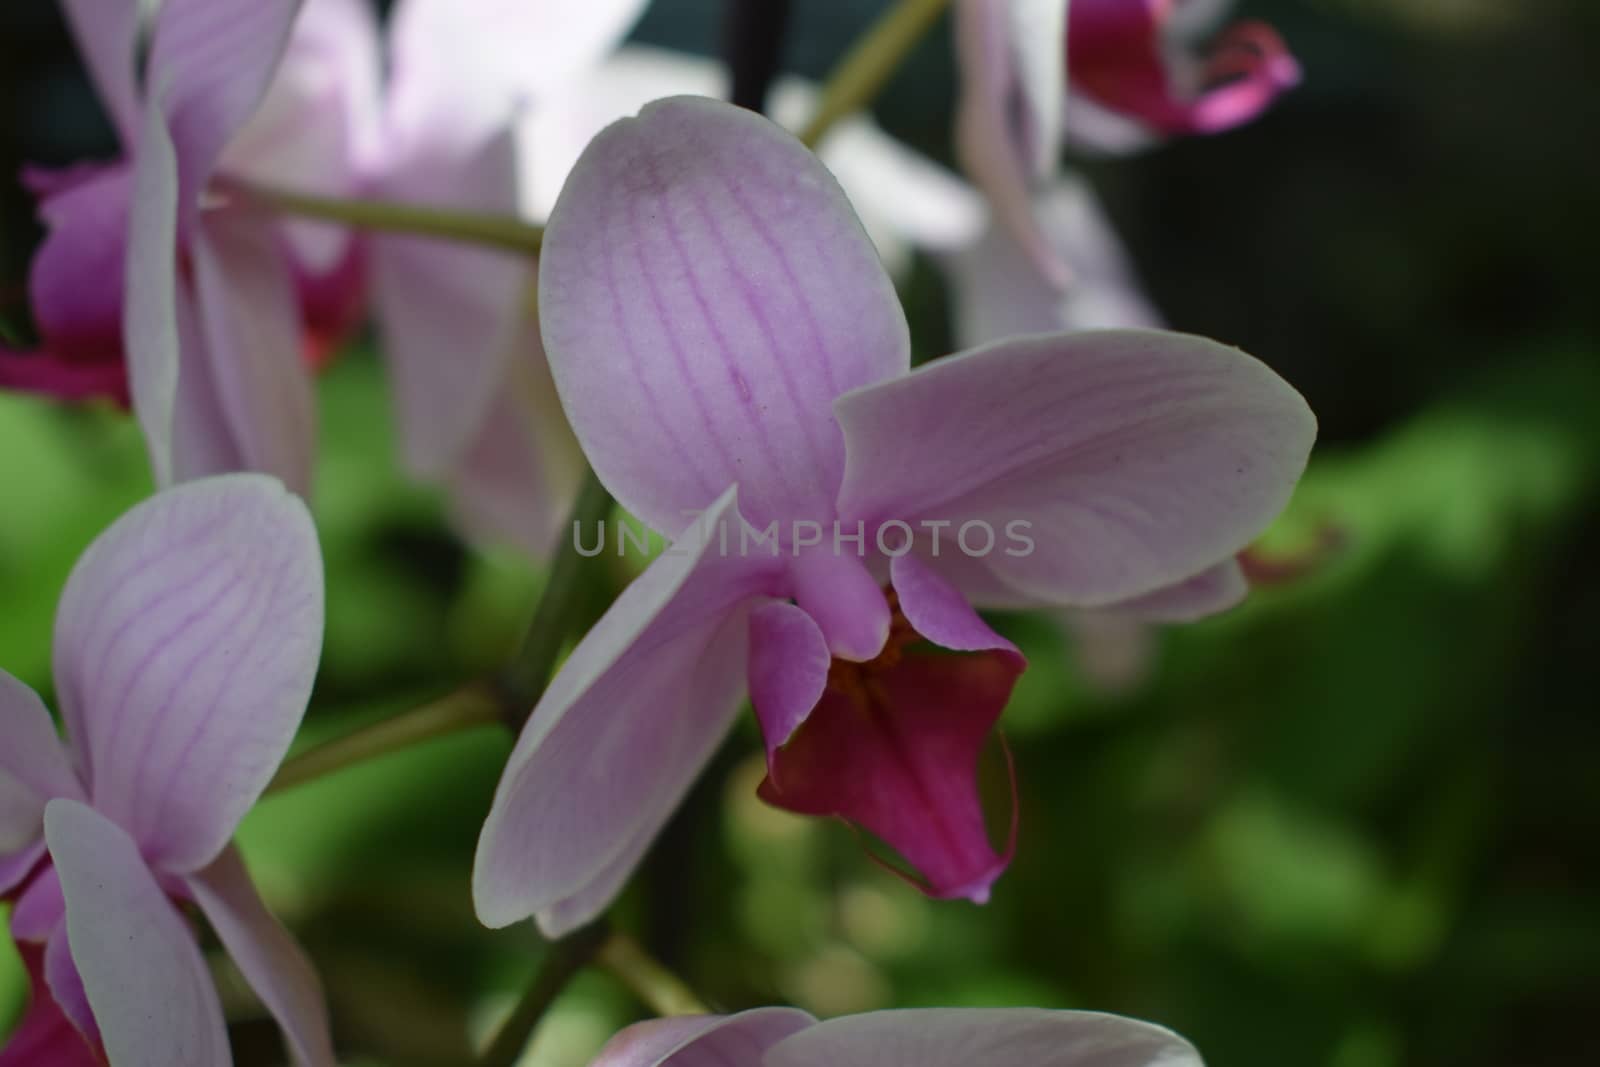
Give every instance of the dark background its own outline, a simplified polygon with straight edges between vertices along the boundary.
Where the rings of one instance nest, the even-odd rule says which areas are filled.
[[[1191,1036],[1214,1067],[1563,1067],[1600,1060],[1592,1014],[1600,999],[1600,727],[1595,714],[1600,641],[1600,314],[1595,271],[1600,199],[1600,6],[1585,0],[1261,0],[1236,12],[1271,20],[1303,63],[1305,82],[1250,127],[1125,158],[1083,161],[1171,325],[1236,344],[1268,361],[1307,395],[1322,424],[1318,456],[1273,545],[1292,554],[1333,526],[1345,548],[1309,575],[1206,625],[1158,635],[1152,669],[1133,686],[1107,694],[1085,681],[1080,650],[1047,618],[1004,619],[1034,663],[1006,720],[1021,776],[1023,836],[1017,861],[986,910],[924,902],[868,864],[843,829],[787,819],[756,805],[750,733],[736,737],[669,832],[623,912],[634,930],[720,1007],[788,1000],[822,1013],[927,1003],[1038,1004],[1133,1012]],[[476,932],[464,891],[471,849],[504,745],[468,737],[269,802],[246,827],[245,845],[276,906],[296,919],[327,975],[344,1044],[391,1062],[451,1062],[465,1026],[482,1027],[526,975],[533,941]],[[436,501],[401,482],[387,459],[382,398],[370,354],[354,351],[325,378],[319,517],[328,556],[331,628],[312,731],[402,707],[497,658],[540,580],[519,562],[466,552],[443,530]],[[138,444],[122,421],[12,398],[0,405],[0,664],[41,686],[55,594],[73,557],[107,518],[145,490]],[[23,161],[57,164],[110,153],[112,142],[52,3],[24,0],[0,7],[0,325],[26,338],[25,268],[39,232],[13,175]],[[944,24],[891,82],[875,110],[886,129],[947,162],[953,74]],[[636,1008],[592,976],[563,1000],[530,1062],[575,1063]],[[797,2],[784,52],[786,69],[820,78],[883,3]],[[698,52],[716,50],[722,6],[712,0],[657,0],[634,36]],[[932,350],[947,333],[937,272],[922,264],[906,289],[917,337]],[[238,1030],[244,1063],[257,1033],[270,1062],[271,1030],[246,1021]]]

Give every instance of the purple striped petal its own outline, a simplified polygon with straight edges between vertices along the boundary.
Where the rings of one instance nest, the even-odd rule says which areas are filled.
[[[39,839],[43,812],[47,800],[59,796],[81,799],[84,795],[47,709],[33,690],[5,671],[0,669],[0,858],[20,853]]]
[[[185,233],[199,208],[201,192],[225,146],[246,123],[260,103],[274,75],[301,6],[300,0],[163,0],[152,35],[145,75],[146,98],[162,109],[176,153],[179,221]],[[142,138],[135,156],[145,151]]]
[[[204,214],[192,246],[196,298],[202,346],[193,356],[206,361],[215,396],[179,388],[179,401],[219,404],[234,443],[243,469],[272,473],[302,497],[310,494],[315,429],[311,382],[301,354],[301,326],[294,283],[269,220],[244,213],[221,211]],[[191,364],[191,353],[184,353],[185,371]]]
[[[479,919],[496,929],[534,914],[547,935],[557,936],[602,912],[731,725],[745,691],[747,615],[751,602],[778,581],[773,562],[720,554],[715,535],[694,544],[680,541],[631,584],[571,654],[532,713],[507,764],[479,842],[472,885]],[[740,520],[731,489],[707,515],[708,529]]]
[[[563,404],[594,468],[622,504],[656,529],[675,534],[686,526],[683,512],[703,509],[736,482],[744,514],[761,526],[775,518],[829,519],[845,453],[829,404],[839,393],[903,373],[909,360],[906,324],[887,274],[834,179],[798,141],[754,113],[697,97],[660,101],[601,133],[580,158],[551,216],[541,265],[540,304],[544,341]]]
[[[194,482],[157,494],[116,521],[80,558],[62,596],[55,630],[55,672],[62,708],[95,804],[132,834],[149,861],[177,874],[205,865],[221,850],[282,759],[304,712],[320,651],[323,615],[321,560],[314,529],[304,505],[270,477],[238,474]]]
[[[143,860],[134,841],[114,823],[87,806],[71,800],[52,800],[45,814],[46,835],[66,900],[66,924],[72,960],[81,976],[109,1061],[121,1067],[218,1067],[232,1062],[217,992],[193,936]]]
[[[1199,1055],[1186,1040],[1160,1027],[1111,1014],[1024,1009],[926,1009],[876,1012],[827,1020],[800,1032],[767,1051],[761,1067],[957,1067],[1179,1067],[1202,1067]]]
[[[842,516],[875,521],[889,519],[987,523],[999,543],[982,561],[990,574],[1023,594],[1065,605],[1100,606],[1143,595],[1186,579],[1242,549],[1279,513],[1306,464],[1316,424],[1303,399],[1268,367],[1238,351],[1205,339],[1156,331],[1092,331],[1022,338],[936,361],[905,377],[842,397],[836,407],[849,442],[850,464],[839,502]],[[1004,538],[1012,530],[1022,530],[1033,546]]]
[[[147,6],[130,0],[61,0],[61,5],[87,69],[89,76],[125,147],[132,146],[139,128],[139,112],[135,80],[135,60],[141,16]]]
[[[370,245],[376,312],[392,379],[405,460],[414,475],[441,479],[458,463],[484,425],[497,390],[504,388],[515,345],[524,341],[534,278],[530,262],[513,254],[424,238],[385,236],[374,239]],[[383,196],[485,212],[516,214],[518,179],[515,143],[507,132],[465,155],[417,158],[384,178],[380,191]]]
[[[307,956],[263,904],[236,849],[229,846],[212,864],[184,880],[218,937],[250,985],[281,1026],[298,1067],[334,1067],[335,1059],[321,984]]]
[[[814,1024],[814,1018],[804,1012],[789,1008],[759,1008],[728,1016],[692,1016],[647,1020],[624,1029],[609,1041],[589,1067],[727,1067],[759,1064],[761,1055],[774,1044]]]

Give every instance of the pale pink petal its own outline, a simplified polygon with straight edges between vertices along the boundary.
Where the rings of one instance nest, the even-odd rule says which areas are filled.
[[[1000,223],[1009,232],[1049,284],[1064,290],[1071,280],[1070,271],[1045,239],[1031,211],[1030,188],[1036,176],[1036,165],[1053,133],[1027,127],[1031,112],[1022,101],[1022,58],[1017,54],[1010,0],[962,0],[955,8],[956,49],[961,75],[956,117],[956,150],[964,169],[987,198]],[[1038,63],[1031,57],[1027,62],[1028,73],[1037,75]],[[1038,85],[1036,77],[1028,78],[1029,84]]]
[[[926,1009],[876,1012],[827,1020],[786,1039],[767,1052],[761,1067],[975,1067],[1199,1067],[1201,1057],[1187,1041],[1164,1028],[1122,1017],[1097,1013],[1019,1009]]]
[[[774,583],[773,562],[720,553],[714,536],[681,541],[628,587],[569,657],[534,710],[508,762],[479,842],[474,874],[474,897],[480,920],[496,929],[534,914],[547,934],[556,936],[598,914],[609,901],[586,891],[597,881],[613,892],[620,886],[619,856],[631,865],[671,813],[731,724],[744,694],[747,616],[751,601]],[[739,519],[731,489],[707,514],[707,530]],[[562,906],[580,896],[585,908]]]
[[[956,585],[936,572],[915,555],[908,554],[893,558],[891,565],[891,579],[902,611],[913,628],[926,639],[945,649],[968,652],[1001,650],[1016,655],[1020,662],[1021,654],[1011,642],[993,631],[979,616]]]
[[[320,652],[323,617],[321,555],[306,506],[269,476],[242,474],[191,482],[158,494],[128,512],[99,537],[80,558],[61,597],[54,642],[56,689],[95,804],[132,833],[149,861],[177,874],[200,867],[217,855],[278,766],[303,716]]]
[[[178,318],[177,233],[178,170],[175,152],[161,108],[153,102],[146,111],[135,167],[125,276],[127,280],[123,306],[123,334],[132,404],[145,437],[157,486],[165,486],[173,481],[173,420],[179,381],[180,341]]]
[[[1066,605],[1093,607],[1137,597],[1185,579],[1246,546],[1283,507],[1307,460],[1316,423],[1302,398],[1269,368],[1235,349],[1185,334],[1127,330],[1024,337],[933,362],[906,377],[843,396],[836,406],[849,442],[850,463],[840,498],[840,514],[873,522],[894,519],[986,523],[997,545],[984,559],[990,573],[1022,593]],[[1019,530],[1032,544],[1005,537]]]
[[[39,838],[44,803],[56,796],[82,798],[81,788],[47,709],[32,689],[5,671],[0,669],[0,858],[22,851]]]
[[[13,853],[0,858],[0,895],[8,894],[25,881],[32,873],[44,854],[42,835]]]
[[[757,607],[750,615],[750,657],[748,673],[752,703],[761,726],[769,758],[777,748],[786,743],[823,695],[832,658],[821,630],[807,613],[791,603],[777,601]]]
[[[610,1040],[589,1067],[755,1067],[764,1051],[781,1040],[812,1025],[816,1020],[804,1012],[789,1008],[759,1008],[728,1016],[690,1016],[649,1020],[626,1028]]]
[[[1244,599],[1250,589],[1238,561],[1231,556],[1224,561],[1188,579],[1133,599],[1109,605],[1102,610],[1127,618],[1150,622],[1181,623],[1194,621],[1234,607]]]
[[[218,211],[203,215],[192,246],[197,314],[210,378],[245,469],[273,474],[303,497],[310,492],[315,429],[311,382],[301,354],[301,326],[293,279],[281,254],[270,219],[240,212]]]
[[[578,5],[565,0],[481,0],[465,6],[452,0],[405,0],[397,5],[390,32],[392,83],[390,109],[394,135],[409,143],[407,155],[420,143],[455,145],[474,143],[506,122],[520,105],[537,105],[548,93],[597,61],[619,43],[646,6],[647,0],[586,0]]]
[[[1161,318],[1140,288],[1127,255],[1085,180],[1065,175],[1033,198],[1033,210],[1047,241],[1072,271],[1073,283],[1064,292],[1047,282],[1007,230],[992,224],[981,239],[941,257],[951,282],[955,339],[960,348],[972,348],[1017,335],[1097,328],[1152,328],[1162,326]]]
[[[159,886],[131,837],[98,812],[74,800],[52,800],[45,815],[46,836],[65,894],[72,960],[81,976],[110,1061],[120,1067],[221,1067],[232,1062],[217,992],[190,930]]]
[[[90,78],[125,147],[134,143],[139,127],[139,109],[136,89],[135,60],[142,12],[148,9],[143,4],[127,0],[62,0],[61,6],[83,58]]]
[[[836,182],[798,141],[754,113],[701,98],[676,98],[649,105],[637,119],[620,121],[595,139],[579,161],[550,219],[540,271],[540,304],[545,345],[564,406],[592,464],[619,501],[653,527],[672,534],[684,528],[683,510],[704,508],[730,484],[739,483],[742,511],[760,526],[778,517],[828,518],[843,462],[843,442],[828,403],[839,393],[904,372],[909,358],[906,325],[889,279]]]
[[[308,957],[262,902],[236,849],[229,846],[209,866],[184,879],[204,915],[249,984],[281,1026],[295,1063],[303,1067],[333,1067],[335,1061],[322,987]]]
[[[52,998],[86,1043],[95,1047],[101,1047],[102,1036],[99,1024],[92,1009],[82,975],[73,957],[69,942],[70,929],[67,922],[65,896],[57,884],[57,891],[61,896],[61,917],[46,943],[44,959],[44,974]]]
[[[563,532],[561,525],[574,499],[583,470],[582,455],[560,408],[537,335],[537,322],[529,318],[514,344],[514,355],[507,382],[495,392],[483,424],[447,481],[454,522],[477,543],[509,546],[536,560],[548,557]]]
[[[484,424],[496,391],[503,388],[516,343],[523,338],[533,287],[532,263],[511,253],[426,238],[382,236],[370,245],[376,313],[393,385],[405,461],[415,476],[442,479],[460,460]],[[468,155],[423,158],[385,177],[379,192],[385,197],[491,213],[515,213],[518,194],[516,151],[510,133],[502,133]]]
[[[308,0],[294,26],[277,74],[259,108],[226,147],[218,169],[228,174],[267,184],[333,197],[356,195],[378,158],[380,109],[380,59],[377,15],[369,0]],[[348,229],[296,219],[282,223],[301,267],[314,276],[323,276],[336,269],[352,238]]]
[[[176,156],[179,223],[185,233],[200,207],[200,194],[225,146],[246,123],[260,103],[274,75],[302,0],[163,0],[153,28],[144,78],[145,98],[163,111]],[[144,153],[147,129],[134,154]]]
[[[180,483],[203,477],[246,470],[248,466],[242,446],[235,435],[216,375],[214,360],[208,350],[191,286],[181,283],[174,293],[174,310],[179,342],[180,373],[173,411],[171,457],[172,481]]]

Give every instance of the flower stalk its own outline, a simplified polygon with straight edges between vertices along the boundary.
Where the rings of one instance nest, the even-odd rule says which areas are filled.
[[[696,1015],[709,1013],[709,1009],[683,981],[650,955],[633,937],[621,932],[613,932],[599,948],[594,958],[596,963],[615,977],[658,1016]]]
[[[511,1067],[519,1062],[535,1029],[553,1003],[576,974],[592,961],[609,939],[609,925],[602,919],[552,943],[530,985],[479,1061],[480,1067]]]
[[[269,795],[324,776],[351,765],[380,757],[428,740],[500,722],[501,706],[493,688],[475,681],[436,700],[315,746],[285,761],[266,789]]]
[[[544,228],[513,217],[453,210],[405,202],[325,197],[228,177],[212,183],[212,191],[222,196],[244,199],[281,213],[339,223],[356,228],[438,238],[497,248],[528,256],[537,256],[542,244]]]
[[[857,42],[830,74],[823,86],[817,112],[800,135],[801,142],[814,149],[836,122],[866,106],[875,96],[911,50],[949,6],[949,0],[902,0],[881,17]]]

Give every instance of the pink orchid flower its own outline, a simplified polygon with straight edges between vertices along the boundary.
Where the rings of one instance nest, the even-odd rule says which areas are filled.
[[[230,838],[284,757],[305,710],[320,653],[323,615],[322,565],[314,528],[303,504],[269,476],[240,474],[197,480],[160,493],[128,512],[97,538],[76,565],[61,597],[54,638],[54,672],[67,738],[64,745],[37,694],[0,670],[0,897],[12,902],[11,929],[34,979],[32,1004],[19,1029],[0,1052],[3,1067],[111,1063],[121,1067],[217,1067],[231,1062],[218,996],[184,912],[197,906],[261,1000],[278,1019],[296,1063],[317,1067],[334,1063],[319,983],[307,959],[262,903]]]
[[[25,175],[50,231],[31,269],[30,293],[44,343],[42,353],[0,357],[0,384],[73,396],[107,395],[131,401],[142,425],[159,485],[224,470],[255,469],[275,473],[300,492],[308,488],[312,417],[310,392],[299,356],[299,330],[292,276],[275,248],[270,222],[252,213],[204,202],[206,185],[227,143],[251,115],[270,79],[299,6],[295,0],[166,0],[147,21],[148,4],[63,0],[65,13],[125,152],[121,161]]]
[[[1109,1014],[1031,1009],[924,1009],[879,1011],[821,1021],[793,1008],[762,1008],[727,1016],[694,1016],[649,1020],[625,1029],[608,1043],[590,1067],[803,1067],[1153,1067],[1202,1067],[1194,1047],[1175,1033],[1154,1025]]]
[[[606,130],[585,150],[550,218],[539,285],[543,337],[564,409],[596,472],[622,505],[679,544],[648,567],[576,648],[539,703],[511,756],[480,840],[473,885],[479,918],[498,927],[531,915],[552,935],[591,919],[610,902],[751,694],[770,763],[762,796],[788,810],[845,817],[898,849],[934,896],[983,899],[1007,862],[988,840],[975,780],[979,751],[1024,664],[1012,645],[982,622],[973,606],[1031,603],[1095,606],[1151,595],[1225,565],[1283,506],[1307,459],[1315,423],[1299,394],[1250,356],[1202,339],[1151,330],[1025,336],[909,369],[908,327],[887,275],[833,177],[792,137],[761,117],[706,99],[663,100]],[[957,551],[962,528],[1008,530],[1029,528],[1031,550]],[[772,541],[742,544],[747,529]]]
[[[1298,65],[1274,30],[1260,22],[1242,22],[1220,35],[1207,59],[1198,58],[1191,44],[1226,5],[1215,0],[1038,0],[958,0],[955,24],[962,80],[957,112],[957,149],[965,168],[992,204],[998,218],[1049,284],[1064,291],[1073,280],[1071,270],[1050,244],[1035,218],[1031,192],[1056,169],[1064,136],[1085,147],[1124,152],[1172,135],[1216,133],[1252,120],[1300,78]]]

